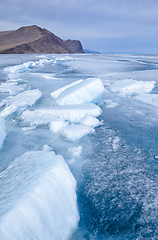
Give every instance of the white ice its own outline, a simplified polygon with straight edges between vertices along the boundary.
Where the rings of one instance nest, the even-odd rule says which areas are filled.
[[[88,134],[94,133],[94,129],[92,127],[86,126],[75,124],[70,124],[69,126],[68,122],[67,122],[60,120],[55,120],[57,121],[52,121],[50,125],[50,129],[51,133],[56,134],[58,134],[62,136],[68,140],[72,141],[76,141],[83,137],[84,136]]]
[[[50,124],[50,131],[53,133],[60,133],[61,129],[67,126],[68,124],[69,123],[61,120],[54,120],[56,121],[52,121]]]
[[[97,105],[90,103],[88,104],[84,104],[78,105],[66,106],[55,106],[51,108],[38,109],[34,111],[27,110],[21,115],[21,119],[22,119],[24,124],[26,125],[33,126],[46,125],[50,123],[55,120],[70,121],[68,122],[78,123],[84,118],[89,117],[87,116],[98,117],[100,114],[101,116],[102,110]]]
[[[155,86],[155,81],[138,81],[131,79],[127,79],[129,80],[121,80],[117,81],[109,86],[109,88],[112,92],[123,95],[124,96],[128,95],[130,96],[134,96],[143,93],[150,93]]]
[[[0,148],[1,150],[4,141],[6,137],[6,130],[4,121],[1,117],[0,119]]]
[[[22,64],[9,67],[6,67],[4,70],[5,72],[10,74],[11,72],[12,74],[15,73],[13,74],[23,73],[30,70],[31,69],[38,66],[41,66],[54,60],[50,60],[43,58],[43,59],[38,60],[40,61],[31,61],[25,62]]]
[[[110,100],[104,100],[105,105],[106,103],[106,108],[114,108],[118,106],[118,103],[117,102],[113,102],[113,101],[109,99]]]
[[[43,239],[52,240],[52,239],[59,240],[66,240],[70,238],[72,233],[76,228],[78,224],[79,218],[77,205],[76,188],[76,181],[70,171],[63,157],[52,152],[48,148],[44,151],[35,151],[27,152],[14,160],[9,167],[0,174],[0,221],[0,239],[3,240],[45,240]]]
[[[103,124],[102,123],[102,122],[97,119],[97,118],[90,116],[89,116],[85,118],[80,121],[80,124],[86,126],[92,127],[96,127]]]
[[[10,82],[6,81],[8,82],[1,83],[0,88],[0,92],[4,92],[8,93],[12,95],[14,95],[20,92],[25,90],[26,86],[26,84],[19,84],[16,82]]]
[[[68,125],[68,126],[61,129],[60,134],[68,140],[71,141],[77,141],[83,137],[89,134],[92,134],[96,131],[91,127],[75,124],[71,123],[73,124]]]
[[[20,109],[20,110],[24,110],[25,109],[29,106],[32,106],[42,95],[42,93],[37,89],[33,89],[35,90],[29,90],[22,92],[15,96],[9,97],[6,99],[2,101],[1,105],[8,105],[0,112],[0,116],[2,117],[6,117],[16,111]]]
[[[62,92],[71,87],[77,84],[82,82],[83,80],[82,79],[77,81],[76,81],[64,86],[64,87],[57,89],[57,90],[52,92],[51,95],[53,99],[57,99]]]
[[[140,102],[150,105],[156,107],[158,107],[158,94],[141,94],[139,95],[134,97],[134,99],[135,99]]]
[[[69,155],[74,158],[79,157],[81,154],[83,149],[82,146],[78,146],[76,147],[69,147],[68,150]]]
[[[116,150],[114,151],[118,150],[120,141],[120,138],[117,136],[115,136],[112,143],[113,150]]]
[[[61,92],[61,94],[57,97],[56,102],[59,105],[71,105],[87,103],[91,102],[92,103],[99,103],[102,99],[105,90],[101,80],[98,78],[89,78],[73,86],[72,86],[65,90]]]

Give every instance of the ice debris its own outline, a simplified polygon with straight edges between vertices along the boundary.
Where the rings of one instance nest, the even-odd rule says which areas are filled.
[[[75,105],[75,108],[73,105],[69,106],[55,106],[50,109],[51,108],[47,108],[39,109],[33,111],[27,110],[24,112],[22,114],[20,118],[22,119],[24,124],[26,125],[33,126],[47,125],[49,124],[53,121],[58,120],[64,121],[68,121],[71,123],[78,123],[83,119],[89,116],[95,117],[99,117],[97,116],[101,115],[102,111],[99,106],[98,106],[94,104],[91,103],[87,104]]]
[[[14,95],[20,92],[25,90],[26,86],[26,84],[18,84],[17,82],[13,82],[7,81],[8,82],[4,82],[0,84],[0,92],[3,92],[8,93],[12,95]]]
[[[68,152],[70,156],[75,158],[80,156],[82,152],[83,149],[82,146],[79,146],[75,147],[70,147],[68,148]]]
[[[28,106],[32,106],[42,95],[42,93],[37,89],[33,89],[35,90],[29,90],[22,92],[15,96],[9,97],[6,99],[2,101],[1,106],[3,105],[7,105],[0,113],[1,118],[2,117],[6,117],[19,109],[21,110],[25,110]]]
[[[83,137],[89,134],[92,134],[96,131],[91,127],[75,124],[71,123],[73,124],[70,124],[69,126],[62,128],[60,134],[68,140],[71,141],[77,141]]]

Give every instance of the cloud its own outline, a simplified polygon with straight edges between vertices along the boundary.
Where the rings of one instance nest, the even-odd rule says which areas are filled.
[[[71,38],[86,40],[95,39],[105,39],[116,38],[120,39],[131,38],[144,38],[149,36],[152,38],[158,38],[157,24],[158,22],[158,0],[137,0],[133,1],[129,0],[79,0],[81,1],[73,0],[47,0],[46,2],[42,0],[5,0],[0,5],[0,30],[6,30],[13,29],[25,25],[30,25],[35,24],[47,28],[64,39]]]

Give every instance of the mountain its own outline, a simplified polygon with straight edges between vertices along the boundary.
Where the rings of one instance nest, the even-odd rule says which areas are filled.
[[[16,30],[0,32],[0,54],[16,54],[37,53],[84,53],[82,46],[80,41],[76,40],[70,40],[70,39],[65,41],[61,39],[51,32],[46,29],[41,28],[35,25],[30,26],[22,27]]]

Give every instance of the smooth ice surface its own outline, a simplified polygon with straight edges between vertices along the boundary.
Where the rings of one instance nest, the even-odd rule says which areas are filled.
[[[0,149],[1,149],[6,136],[6,130],[4,121],[1,117],[0,120]]]
[[[150,93],[155,86],[155,81],[148,82],[144,81],[137,81],[132,79],[130,80],[123,80],[117,81],[111,85],[109,87],[112,92],[118,93],[124,95],[136,95],[142,93]]]
[[[32,106],[42,95],[42,93],[37,89],[33,89],[35,90],[28,90],[21,93],[15,96],[11,97],[8,98],[3,101],[2,100],[2,104],[8,105],[0,112],[0,116],[2,117],[6,117],[16,111],[20,109],[20,110],[24,110],[25,109],[29,106]]]
[[[102,112],[100,108],[98,106],[91,103],[87,104],[84,104],[72,106],[55,106],[51,108],[43,109],[38,109],[34,111],[27,110],[21,115],[21,119],[22,119],[25,125],[33,126],[46,125],[53,121],[58,119],[62,120],[66,120],[70,122],[78,123],[79,122],[84,118],[90,116],[98,117],[101,113]]]
[[[69,126],[62,128],[60,134],[67,139],[71,141],[77,141],[83,137],[89,134],[92,134],[96,131],[91,127],[75,124],[70,124]]]
[[[57,91],[52,92],[51,95],[53,99],[57,99],[62,92],[71,87],[77,84],[82,82],[84,80],[80,79],[82,80],[75,81],[69,84],[64,86],[64,87],[61,88],[56,90]]]
[[[135,96],[135,98],[136,100],[141,102],[147,104],[151,105],[155,107],[158,107],[158,94],[141,94],[137,96]]]
[[[98,78],[89,78],[75,85],[70,87],[64,91],[57,97],[56,101],[58,105],[72,105],[76,104],[89,103],[89,102],[94,103],[98,103],[101,101],[104,94],[104,90],[105,90],[101,80]]]
[[[0,222],[0,240],[20,240],[25,239],[30,240],[57,239],[68,239],[71,235],[72,232],[77,226],[79,219],[76,194],[76,182],[62,156],[58,155],[48,149],[45,148],[45,151],[33,151],[27,152],[15,159],[7,169],[0,174],[0,213],[1,217]]]

